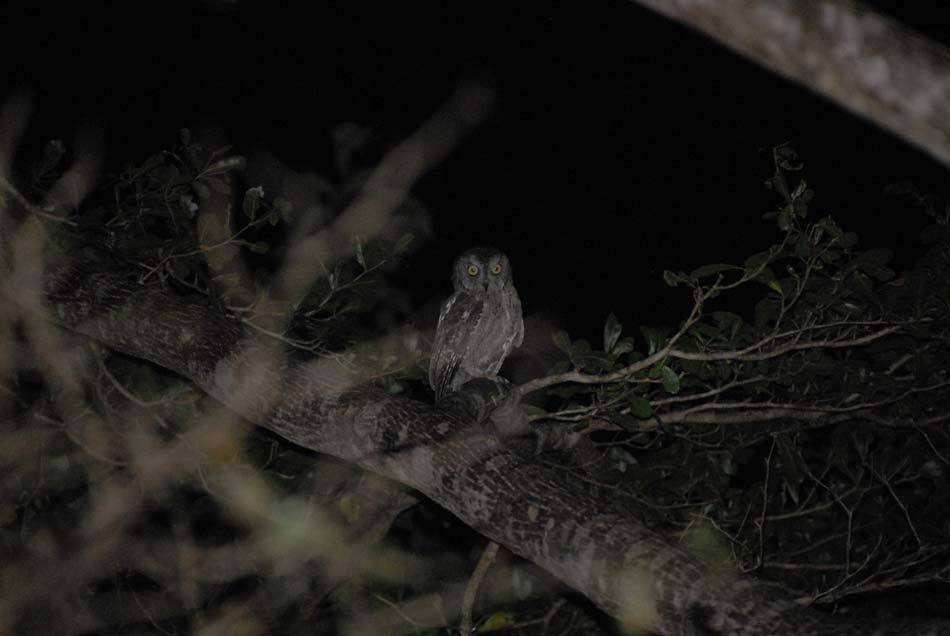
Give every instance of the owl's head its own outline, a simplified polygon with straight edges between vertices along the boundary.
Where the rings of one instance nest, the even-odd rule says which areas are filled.
[[[465,251],[456,259],[453,269],[453,284],[455,291],[465,290],[474,291],[501,290],[512,284],[512,274],[510,264],[506,255],[498,249],[490,247],[476,247]]]

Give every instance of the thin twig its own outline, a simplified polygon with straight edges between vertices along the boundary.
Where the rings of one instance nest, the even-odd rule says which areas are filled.
[[[462,616],[460,628],[461,634],[464,636],[472,632],[472,612],[477,592],[488,570],[494,561],[499,548],[499,544],[493,541],[489,541],[480,558],[465,590],[462,607]]]
[[[5,178],[0,175],[0,183],[6,191],[13,195],[14,199],[30,212],[35,215],[53,221],[76,227],[79,224],[69,219],[51,213],[28,201],[16,188],[16,187]]]
[[[535,379],[523,384],[518,387],[522,395],[530,393],[552,385],[570,382],[584,384],[597,384],[618,382],[627,380],[630,376],[638,372],[651,367],[669,355],[675,344],[698,320],[701,315],[702,304],[705,298],[701,290],[697,289],[694,293],[694,304],[690,315],[679,330],[667,343],[664,347],[642,360],[629,365],[613,373],[601,375],[590,375],[576,371]]]

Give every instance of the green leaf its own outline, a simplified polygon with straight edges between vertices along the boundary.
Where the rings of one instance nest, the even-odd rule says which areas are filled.
[[[794,200],[793,207],[796,214],[801,218],[807,217],[808,207],[814,196],[813,190],[809,189],[803,189],[802,191],[794,196]],[[803,181],[800,185],[804,185]]]
[[[700,521],[689,525],[681,540],[690,554],[715,568],[721,568],[727,564],[731,564],[731,550],[728,544],[723,540],[721,531],[709,521]]]
[[[719,310],[711,312],[710,316],[722,329],[729,329],[736,323],[742,324],[743,320],[742,317],[735,313],[723,310]]]
[[[652,406],[648,400],[641,396],[637,395],[631,395],[628,399],[632,415],[640,419],[647,419],[653,416]]]
[[[499,631],[511,628],[515,624],[514,615],[507,612],[496,612],[475,628],[478,633]]]
[[[752,270],[760,272],[752,279],[767,286],[772,280],[778,279],[773,271],[770,266],[765,266],[758,270]],[[751,272],[747,272],[747,274]]]
[[[560,359],[550,366],[551,367],[547,370],[548,375],[558,375],[566,372],[570,370],[570,364],[568,360],[564,359]]]
[[[736,336],[745,325],[744,321],[741,316],[727,311],[715,311],[710,315],[717,324],[719,333],[727,334],[730,340],[734,340]]]
[[[792,219],[794,211],[791,206],[786,206],[778,212],[777,223],[780,230],[786,232],[790,230],[792,226]]]
[[[795,190],[791,193],[790,197],[793,199],[796,199],[802,196],[805,192],[807,188],[807,183],[803,178],[799,183]]]
[[[243,156],[233,156],[221,160],[208,167],[205,171],[206,174],[215,174],[222,173],[237,169],[243,169],[247,163]]]
[[[681,283],[689,283],[690,281],[688,277],[681,272],[674,272],[670,270],[664,270],[663,275],[663,279],[666,284],[671,287],[676,287]]]
[[[663,329],[641,326],[641,330],[648,344],[648,355],[652,355],[662,347],[665,341],[666,330]]]
[[[895,272],[885,265],[892,259],[893,253],[890,249],[882,248],[875,248],[867,251],[861,254],[856,260],[855,265],[859,270],[879,281],[887,281],[893,278]]]
[[[853,232],[848,232],[843,234],[841,238],[840,243],[844,248],[848,248],[852,247],[858,243],[859,238],[857,234]]]
[[[617,342],[610,353],[616,357],[628,353],[634,350],[635,346],[635,340],[631,337],[625,337]]]
[[[572,345],[570,354],[576,365],[578,361],[592,352],[592,348],[589,342],[583,339],[575,341]]]
[[[604,346],[604,351],[608,353],[612,353],[622,331],[622,326],[614,314],[610,313],[607,318],[604,328],[603,338]]]
[[[804,259],[811,254],[813,246],[809,235],[805,233],[801,233],[795,245],[795,255],[800,258]]]
[[[720,457],[720,467],[724,474],[732,476],[736,475],[738,472],[738,468],[731,452],[725,452]]]
[[[592,351],[580,360],[580,366],[586,370],[593,372],[600,373],[608,371],[612,368],[614,360],[608,354],[594,351]]]
[[[745,270],[750,274],[758,269],[773,258],[773,254],[769,251],[763,251],[748,257],[744,263]]]
[[[358,521],[363,514],[363,507],[359,498],[351,494],[345,494],[338,500],[338,507],[344,518],[351,523]]]
[[[623,414],[612,414],[610,417],[610,422],[629,432],[636,433],[642,432],[640,420],[632,416]]]
[[[258,188],[250,188],[245,193],[243,204],[243,208],[244,212],[251,221],[255,220],[257,211],[259,209],[261,200],[260,194],[261,190]]]
[[[784,296],[784,291],[781,285],[778,280],[772,279],[768,284],[768,286],[779,294]]]
[[[787,200],[789,197],[787,184],[783,174],[781,172],[777,171],[774,176],[766,180],[765,184],[768,189],[775,190],[782,198]]]
[[[773,149],[774,156],[777,164],[783,169],[789,171],[799,171],[803,169],[804,164],[800,159],[798,153],[791,147],[787,145],[782,145]]]
[[[830,264],[836,262],[840,258],[841,254],[840,250],[828,249],[824,249],[820,254],[821,262]]]
[[[695,269],[690,273],[690,277],[695,279],[704,278],[725,271],[730,271],[743,270],[739,267],[731,264],[715,263],[717,264],[708,264]]]
[[[257,241],[259,242],[250,243],[248,246],[251,251],[258,254],[266,254],[270,250],[270,246],[267,242],[263,241]]]
[[[675,394],[679,392],[680,388],[680,379],[674,370],[664,365],[661,369],[664,389],[671,394]]]
[[[557,348],[559,349],[569,356],[570,356],[572,351],[570,338],[566,332],[562,330],[556,330],[552,335],[552,339]]]

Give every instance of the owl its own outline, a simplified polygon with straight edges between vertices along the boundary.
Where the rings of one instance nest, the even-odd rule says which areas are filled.
[[[521,303],[513,284],[511,267],[507,256],[496,248],[476,247],[463,252],[455,261],[452,276],[454,292],[441,307],[429,369],[429,381],[438,401],[449,393],[456,391],[466,382],[477,377],[494,377],[512,349],[521,345],[524,331]]]

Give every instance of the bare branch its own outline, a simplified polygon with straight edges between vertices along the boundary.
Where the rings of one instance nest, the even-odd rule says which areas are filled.
[[[701,0],[635,0],[640,4],[701,31],[726,46],[759,63],[828,97],[844,107],[865,117],[927,151],[945,164],[950,164],[950,55],[946,48],[856,3],[842,0],[723,0],[716,2]]]

